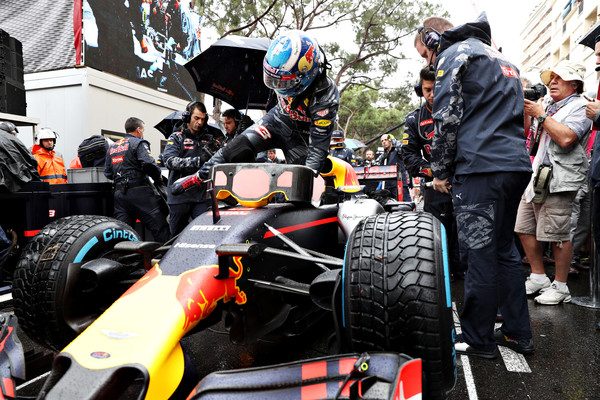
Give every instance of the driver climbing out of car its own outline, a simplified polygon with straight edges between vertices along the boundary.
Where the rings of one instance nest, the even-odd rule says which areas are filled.
[[[294,30],[278,36],[271,44],[263,61],[263,75],[266,86],[274,90],[277,95],[277,105],[255,124],[233,139],[226,147],[222,148],[193,175],[178,180],[173,186],[172,194],[181,193],[208,178],[212,166],[222,163],[254,161],[257,153],[274,148],[281,148],[288,163],[305,165],[317,173],[321,171],[328,155],[330,140],[339,105],[339,93],[333,81],[326,74],[328,64],[316,40],[303,31]]]

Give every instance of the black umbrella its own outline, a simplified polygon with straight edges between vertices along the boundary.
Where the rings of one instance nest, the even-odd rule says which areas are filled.
[[[179,130],[182,124],[182,111],[174,111],[168,115],[164,118],[157,124],[153,127],[158,130],[167,138],[174,132]]]
[[[597,23],[594,27],[580,39],[579,43],[592,49],[595,49],[596,37],[600,35],[600,23]]]
[[[270,43],[270,39],[264,38],[252,38],[237,36],[228,36],[219,40],[197,56],[186,63],[185,68],[190,72],[199,92],[206,93],[224,101],[237,109],[266,109],[269,103],[274,97],[271,90],[263,84],[262,69],[263,59]]]

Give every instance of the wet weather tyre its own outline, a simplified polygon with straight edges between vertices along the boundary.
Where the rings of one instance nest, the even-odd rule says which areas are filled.
[[[52,222],[46,226],[27,243],[22,250],[14,272],[12,286],[12,293],[14,305],[14,312],[18,319],[19,325],[29,337],[39,342],[41,338],[35,337],[37,332],[32,328],[32,324],[36,317],[36,308],[34,305],[34,291],[31,289],[32,279],[35,272],[40,255],[46,246],[50,241],[61,229],[65,225],[73,218],[71,217],[65,217]]]
[[[343,275],[344,323],[347,337],[353,350],[358,351],[378,350],[399,352],[424,359],[424,393],[426,399],[444,399],[456,381],[456,363],[453,343],[454,334],[449,288],[449,279],[444,245],[445,235],[438,220],[428,213],[400,212],[381,214],[367,218],[358,225],[349,238],[346,250]]]
[[[60,350],[95,320],[103,310],[99,306],[103,299],[84,297],[78,287],[79,267],[86,262],[103,256],[111,251],[116,243],[127,240],[135,241],[139,240],[136,232],[128,225],[113,218],[81,215],[75,217],[67,224],[61,227],[60,231],[51,239],[40,256],[31,286],[35,294],[34,306],[38,310],[30,327],[36,338],[41,338],[40,343],[52,349]],[[111,293],[111,302],[118,297]]]

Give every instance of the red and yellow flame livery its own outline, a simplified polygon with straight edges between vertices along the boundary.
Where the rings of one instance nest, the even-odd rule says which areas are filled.
[[[329,156],[328,160],[331,166],[327,171],[321,172],[321,176],[326,177],[333,177],[335,188],[347,193],[354,193],[360,191],[362,188],[360,184],[356,173],[351,165],[345,161],[335,157]]]
[[[184,310],[185,318],[183,329],[187,331],[190,327],[199,321],[209,316],[216,307],[219,301],[227,302],[232,299],[235,299],[236,304],[246,304],[246,295],[236,284],[243,272],[243,267],[241,263],[241,257],[234,257],[234,262],[238,268],[236,272],[231,268],[229,268],[230,275],[228,279],[220,280],[213,279],[219,273],[219,265],[202,266],[192,270],[187,271],[180,275],[180,281],[176,291],[176,295]]]
[[[81,367],[92,370],[99,370],[128,365],[142,365],[146,370],[150,378],[145,399],[166,399],[175,391],[183,377],[184,369],[184,358],[180,343],[181,338],[201,320],[209,316],[219,303],[233,300],[238,304],[245,304],[247,295],[236,285],[244,271],[240,257],[234,257],[234,263],[237,269],[229,268],[230,276],[224,279],[215,278],[219,270],[217,265],[205,265],[185,272],[178,276],[164,275],[157,264],[80,335],[64,349],[62,353],[68,353]],[[104,357],[96,357],[100,353]]]

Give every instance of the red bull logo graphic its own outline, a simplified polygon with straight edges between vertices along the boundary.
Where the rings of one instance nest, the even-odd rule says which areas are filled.
[[[358,178],[355,171],[354,170],[350,165],[346,165],[345,175],[344,180],[344,186],[358,186],[359,184]]]
[[[109,154],[112,155],[117,153],[121,153],[127,151],[129,147],[129,142],[124,139],[120,139],[116,144],[116,146],[111,147],[109,150]]]
[[[298,62],[298,67],[299,71],[304,72],[309,71],[312,67],[314,62],[315,54],[315,46],[311,45],[303,57],[302,56]]]
[[[229,267],[229,278],[225,279],[216,279],[215,277],[219,271],[218,265],[201,266],[193,270],[187,271],[180,275],[180,280],[176,292],[176,297],[183,307],[185,315],[185,319],[183,327],[186,331],[199,321],[208,317],[217,306],[219,301],[227,302],[234,298],[236,304],[245,304],[247,300],[246,295],[237,285],[237,280],[243,275],[243,266],[241,262],[241,257],[233,257],[234,262],[237,267],[237,272]]]

